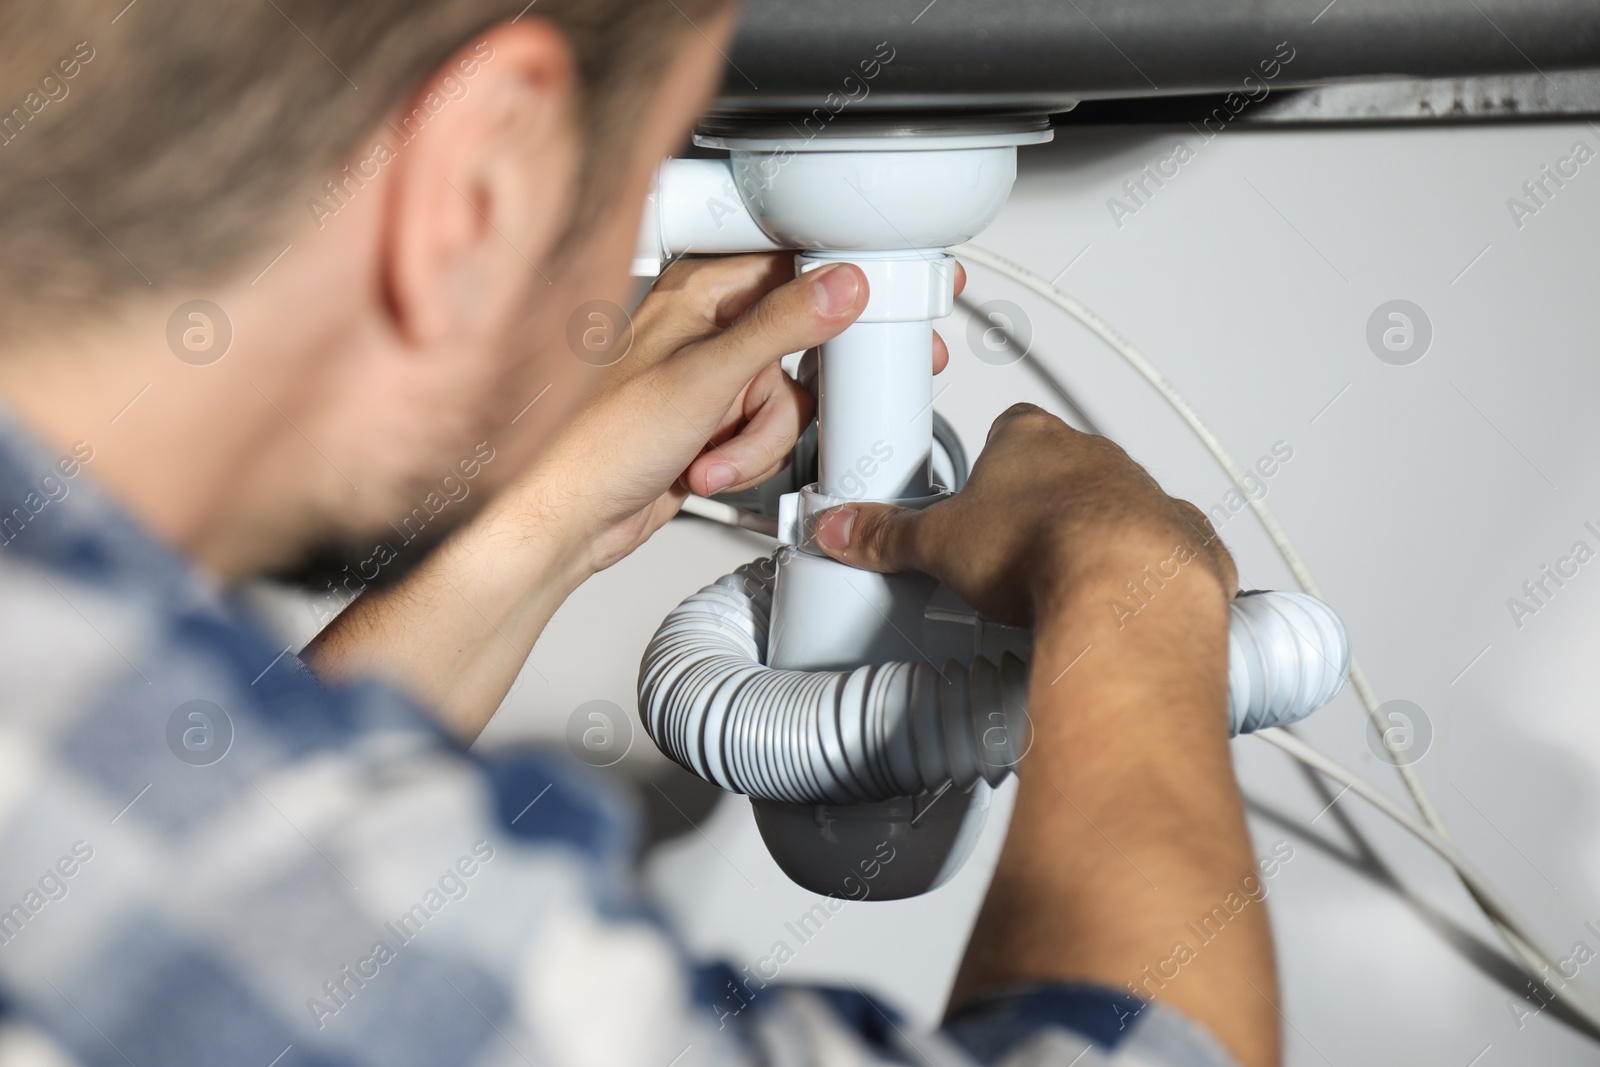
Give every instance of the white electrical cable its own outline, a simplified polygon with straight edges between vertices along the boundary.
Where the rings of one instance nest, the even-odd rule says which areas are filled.
[[[1245,497],[1302,589],[1318,599],[1325,599],[1303,558],[1264,498],[1249,489],[1245,470],[1184,396],[1157,367],[1093,311],[1033,271],[973,244],[963,244],[949,250],[958,257],[985,267],[1033,291],[1062,310],[1093,332],[1150,383],[1191,429]],[[1465,859],[1453,841],[1442,814],[1415,770],[1399,758],[1402,754],[1382,719],[1377,695],[1359,661],[1352,659],[1348,676],[1387,750],[1397,756],[1393,763],[1436,840],[1424,839],[1450,862],[1472,896],[1533,978],[1542,979],[1541,970],[1560,972],[1553,954],[1541,949],[1528,924],[1510,919],[1498,902],[1504,899],[1473,867],[1470,874],[1456,859]],[[1600,1002],[1585,988],[1572,981],[1553,991],[1600,1033]],[[1298,740],[1294,750],[1273,739],[1276,745],[1319,770],[1327,770],[1306,758],[1316,751]],[[1370,800],[1383,795],[1363,780],[1361,789],[1350,782],[1351,788]],[[1379,807],[1398,819],[1398,809],[1390,803]],[[1316,756],[1337,768],[1328,758],[1316,752]]]
[[[1571,980],[1552,960],[1556,959],[1548,950],[1523,940],[1517,932],[1532,925],[1454,841],[1440,835],[1359,774],[1284,729],[1270,728],[1256,731],[1256,736],[1342,785],[1401,825],[1451,865],[1485,912],[1513,942],[1519,957],[1535,957],[1547,971],[1555,971],[1554,988],[1544,976],[1545,988],[1564,997],[1568,1006],[1588,1024],[1600,1027],[1600,1015],[1589,1002],[1589,991],[1576,984],[1576,993],[1565,992]]]

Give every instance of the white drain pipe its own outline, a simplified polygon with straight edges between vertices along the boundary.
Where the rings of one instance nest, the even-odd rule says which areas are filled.
[[[696,139],[700,145],[730,150],[729,160],[669,160],[660,173],[636,260],[636,273],[653,274],[667,255],[799,248],[797,271],[850,261],[866,274],[871,296],[859,320],[820,350],[819,482],[784,498],[779,525],[785,548],[698,592],[670,614],[645,652],[638,695],[645,728],[666,754],[709,782],[751,796],[765,842],[784,871],[812,891],[851,898],[850,871],[888,844],[901,858],[872,885],[878,899],[915,895],[937,886],[959,869],[981,829],[991,787],[1003,780],[1026,750],[1027,634],[985,623],[922,575],[883,575],[851,569],[825,556],[810,540],[816,516],[829,507],[858,500],[926,507],[944,494],[932,481],[932,322],[953,310],[954,261],[943,249],[978,235],[999,211],[1014,181],[1016,145],[1050,139],[1048,127],[1025,121],[965,128],[839,127],[807,140],[756,129]],[[1327,606],[1300,594],[1263,592],[1236,600],[1230,632],[1230,716],[1235,733],[1296,721],[1332,698],[1342,684],[1350,653],[1343,626]]]

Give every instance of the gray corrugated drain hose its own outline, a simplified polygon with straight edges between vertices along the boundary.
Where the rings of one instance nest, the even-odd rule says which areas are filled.
[[[850,804],[913,796],[946,787],[969,790],[980,778],[994,786],[1010,773],[1025,748],[1027,665],[1015,657],[960,663],[899,662],[841,671],[781,671],[764,666],[774,569],[757,560],[692,595],[669,614],[646,649],[639,680],[640,713],[647,731],[663,751],[691,772],[727,790],[790,804]],[[1233,603],[1230,627],[1230,723],[1234,734],[1295,722],[1328,702],[1343,684],[1351,650],[1343,625],[1329,607],[1302,593],[1244,593]]]

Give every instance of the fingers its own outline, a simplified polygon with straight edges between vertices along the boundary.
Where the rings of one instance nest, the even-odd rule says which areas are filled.
[[[890,573],[919,569],[916,539],[916,530],[923,513],[886,504],[855,504],[829,510],[817,519],[814,536],[817,543],[831,558],[861,569]]]
[[[933,373],[937,375],[943,372],[948,365],[950,358],[950,352],[947,344],[939,333],[935,331],[933,337]],[[954,295],[958,296],[964,291],[967,281],[967,276],[964,268],[958,261],[955,266],[954,287]]]
[[[679,260],[666,269],[634,316],[661,333],[665,324],[685,342],[706,339],[708,359],[726,355],[729,345],[743,345],[760,364],[765,355],[772,361],[790,353],[809,349],[837,335],[864,310],[868,295],[866,280],[853,265],[841,264],[794,277],[792,254],[776,253]],[[932,356],[933,374],[943,373],[950,359],[947,343],[935,332]],[[958,262],[953,286],[957,295],[965,288],[967,274]],[[815,286],[809,303],[805,297],[807,286]],[[749,368],[750,363],[739,358],[738,365]],[[840,274],[847,267],[852,278]],[[852,279],[860,290],[852,290]]]
[[[721,327],[734,320],[764,295],[792,280],[794,276],[793,254],[787,253],[759,253],[755,254],[679,259],[665,269],[647,294],[645,305],[657,303],[688,311],[708,330]]]
[[[764,295],[794,279],[793,255],[773,254],[754,254],[709,258],[679,259],[667,267],[632,314],[637,334],[652,338],[656,344],[642,347],[640,354],[655,363],[677,353],[683,346],[714,335],[737,318]]]
[[[662,304],[677,309],[687,308],[706,328],[722,328],[734,322],[767,294],[795,280],[793,253],[782,252],[679,259],[668,266],[652,287],[640,312]],[[959,296],[967,285],[967,273],[958,261],[953,282],[954,295]],[[678,294],[675,299],[665,299],[669,294]]]
[[[787,354],[812,348],[838,335],[853,322],[866,306],[869,291],[864,274],[852,264],[841,263],[806,273],[764,295],[722,333],[691,346],[691,358],[705,368],[709,376],[742,384],[767,364],[775,363]]]
[[[741,416],[745,421],[740,431],[729,439],[714,444],[688,467],[686,481],[693,492],[705,496],[741,490],[764,481],[786,464],[798,437],[813,417],[814,402],[810,393],[775,366],[770,366],[752,382],[743,399]]]

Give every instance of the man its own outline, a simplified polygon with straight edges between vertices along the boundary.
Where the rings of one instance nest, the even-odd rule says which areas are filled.
[[[847,564],[932,572],[993,617],[1036,626],[1035,746],[1024,764],[1010,833],[940,1034],[910,1036],[885,1007],[854,993],[765,987],[737,1014],[720,1007],[729,972],[692,966],[632,882],[630,812],[592,773],[553,755],[466,753],[564,596],[651,536],[685,497],[754,485],[780,466],[812,408],[777,360],[837,335],[866,305],[866,280],[850,265],[795,278],[784,255],[677,264],[636,311],[629,355],[609,370],[573,358],[564,336],[578,312],[626,299],[625,273],[649,176],[713,94],[734,17],[724,0],[392,0],[217,5],[195,0],[14,0],[0,9],[0,317],[0,632],[5,638],[0,767],[0,1063],[183,1065],[864,1063],[1276,1064],[1275,980],[1266,915],[1257,904],[1175,963],[1188,924],[1256,882],[1224,729],[1227,606],[1236,574],[1196,510],[1169,498],[1120,450],[1028,407],[1001,416],[963,494],[920,515],[861,505],[825,517],[821,542]],[[362,595],[299,658],[274,644],[233,598],[238,580],[353,547]],[[1180,544],[1196,557],[1123,632],[1110,625],[1106,592]],[[424,559],[400,559],[452,525],[455,532]]]

